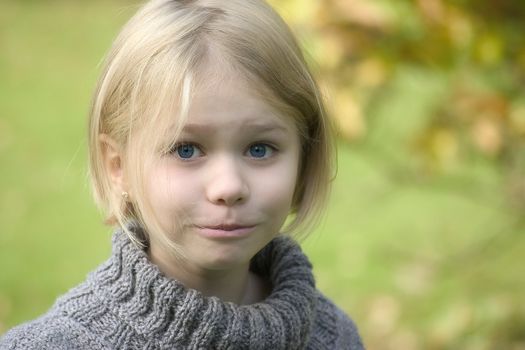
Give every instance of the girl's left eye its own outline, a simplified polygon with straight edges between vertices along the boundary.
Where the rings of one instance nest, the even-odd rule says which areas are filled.
[[[253,158],[257,158],[261,159],[263,158],[267,158],[273,155],[274,150],[275,151],[274,147],[264,143],[257,143],[250,145],[248,151],[248,155]]]
[[[198,157],[202,156],[202,152],[198,146],[194,144],[190,143],[182,143],[175,145],[175,146],[172,151],[172,154],[174,154],[179,158],[185,160],[189,160]]]

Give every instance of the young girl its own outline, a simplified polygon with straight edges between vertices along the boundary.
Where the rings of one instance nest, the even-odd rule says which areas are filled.
[[[319,91],[285,22],[262,0],[151,0],[126,24],[110,51],[93,100],[89,132],[91,178],[97,203],[107,212],[109,222],[119,227],[113,237],[113,255],[81,284],[60,298],[48,313],[7,333],[0,342],[1,349],[363,349],[361,341],[353,322],[316,289],[310,263],[297,244],[284,233],[308,231],[324,206],[332,173],[332,139]]]

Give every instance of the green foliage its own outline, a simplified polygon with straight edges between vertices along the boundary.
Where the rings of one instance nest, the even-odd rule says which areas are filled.
[[[522,33],[525,28],[525,6],[520,1],[459,1],[436,0],[400,1],[327,0],[313,2],[313,10],[306,11],[307,16],[290,16],[290,20],[298,23],[298,29],[310,24],[310,35],[316,38],[312,44],[307,44],[320,64],[320,78],[332,89],[334,118],[339,121],[342,135],[348,141],[365,141],[374,133],[375,125],[373,110],[384,103],[394,91],[396,81],[408,69],[420,71],[422,75],[442,75],[441,94],[434,99],[432,108],[420,115],[418,129],[411,133],[403,146],[420,158],[421,166],[432,172],[447,171],[452,163],[469,161],[472,156],[479,155],[493,159],[509,172],[524,170],[520,154],[525,146],[525,107],[522,89],[525,77],[525,48]],[[299,13],[304,2],[290,0],[276,3],[286,13]],[[426,81],[420,81],[421,88],[426,88]]]
[[[525,251],[523,212],[525,205],[525,110],[523,89],[525,74],[524,30],[525,6],[522,2],[424,0],[404,1],[329,0],[311,2],[313,8],[296,17],[305,4],[302,0],[273,1],[302,34],[316,38],[304,43],[318,63],[320,79],[329,92],[333,116],[338,122],[342,139],[341,167],[327,229],[338,231],[336,246],[346,243],[347,250],[335,253],[328,251],[322,256],[327,260],[332,254],[339,258],[320,272],[320,282],[340,300],[347,300],[361,327],[370,349],[473,349],[524,348],[525,306],[521,296],[525,288],[525,278],[520,275],[520,257]],[[329,272],[338,265],[338,275]],[[320,258],[321,267],[328,263]]]

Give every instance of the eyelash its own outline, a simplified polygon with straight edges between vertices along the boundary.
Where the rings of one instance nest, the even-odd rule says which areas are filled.
[[[194,159],[193,154],[194,156],[194,152],[196,149],[198,154],[199,153],[198,157],[201,157],[203,153],[200,146],[198,144],[190,142],[182,142],[174,144],[169,153],[173,155],[177,158],[183,161],[190,161]],[[182,157],[181,153],[182,147],[192,147],[192,151],[188,158],[186,158]]]
[[[177,158],[183,161],[190,161],[196,158],[202,157],[204,153],[201,146],[195,143],[191,142],[179,142],[173,146],[169,153],[173,155]],[[255,142],[249,145],[246,150],[244,154],[248,155],[252,159],[260,160],[264,160],[273,157],[278,150],[275,146],[267,142],[260,141],[262,142]],[[263,146],[265,151],[263,156],[259,157],[253,156],[252,149],[255,146]],[[181,147],[191,147],[191,152],[187,157],[183,157],[181,153],[185,150]],[[194,156],[195,151],[199,155]],[[269,155],[266,154],[269,152]]]

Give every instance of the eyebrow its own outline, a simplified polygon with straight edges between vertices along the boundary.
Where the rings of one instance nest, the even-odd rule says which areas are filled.
[[[284,126],[277,123],[265,123],[253,122],[249,122],[244,124],[240,126],[241,131],[247,131],[261,133],[273,132],[276,131],[284,133],[288,132],[290,130]],[[210,125],[205,124],[191,123],[186,123],[183,128],[183,132],[194,133],[198,133],[209,134],[214,133],[215,127]]]

